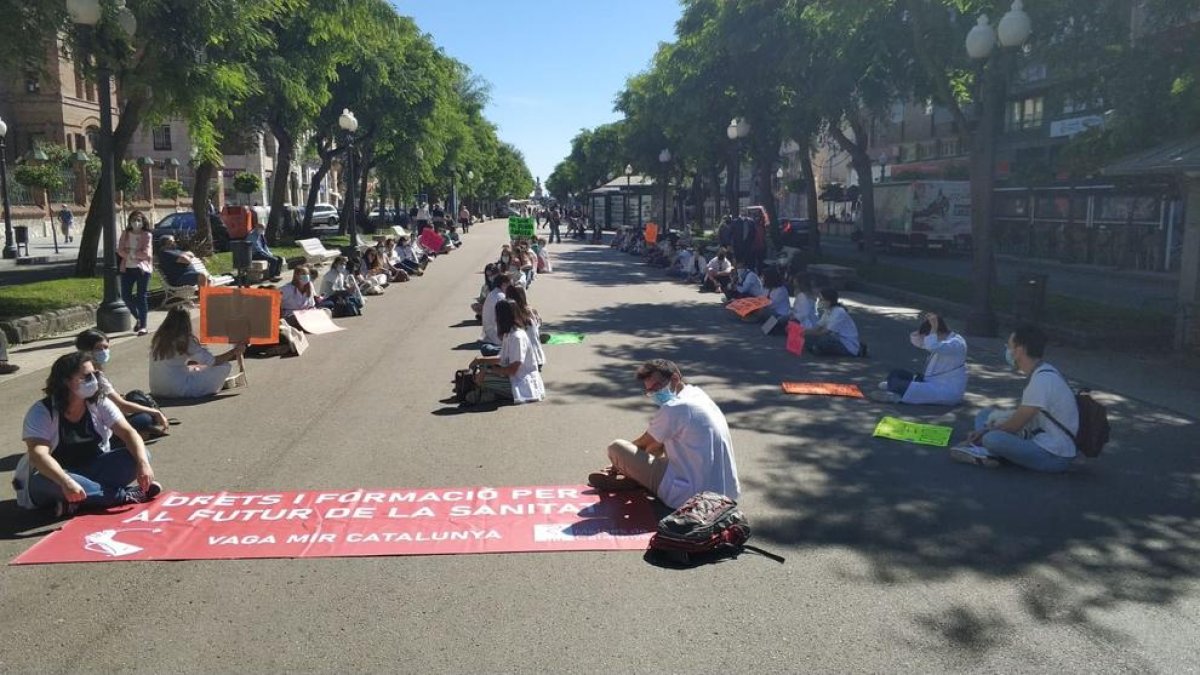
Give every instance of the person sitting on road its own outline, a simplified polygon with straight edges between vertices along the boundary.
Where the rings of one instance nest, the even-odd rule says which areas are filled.
[[[968,376],[966,363],[967,353],[967,344],[964,338],[951,330],[943,318],[930,311],[909,338],[913,346],[930,352],[922,374],[900,369],[892,370],[876,391],[868,392],[868,396],[876,401],[892,403],[946,405],[957,405],[961,403],[966,391]]]
[[[192,320],[187,310],[181,307],[174,307],[168,311],[166,316],[152,338],[151,344],[149,378],[152,395],[167,398],[198,398],[213,395],[222,390],[233,369],[232,361],[237,361],[245,352],[247,344],[238,344],[222,355],[215,356],[199,343],[192,330]]]
[[[644,388],[644,395],[651,397],[659,407],[645,432],[633,441],[617,439],[608,446],[607,453],[611,466],[588,476],[588,484],[599,490],[621,490],[642,487],[652,493],[669,508],[676,509],[697,493],[709,490],[738,500],[740,488],[729,427],[722,411],[702,389],[685,382],[676,363],[663,359],[653,359],[642,364],[635,375]]]
[[[400,236],[397,249],[403,261],[402,264],[406,270],[412,271],[414,267],[423,273],[428,265],[430,258],[420,249],[418,244],[414,240],[407,236]]]
[[[769,334],[782,334],[786,332],[786,325],[791,312],[791,300],[787,286],[784,282],[783,275],[776,267],[770,267],[764,272],[763,279],[764,295],[769,299],[770,304],[758,312],[760,319],[764,321],[774,317],[777,321]]]
[[[180,249],[172,235],[165,235],[159,238],[159,246],[158,259],[159,268],[166,283],[172,286],[192,286],[203,287],[208,285],[210,281],[210,276],[203,261],[190,252]]]
[[[700,288],[701,292],[706,292],[724,291],[733,281],[733,264],[729,261],[727,249],[721,247],[716,255],[706,264],[705,276]]]
[[[13,481],[18,505],[26,509],[51,508],[57,517],[72,516],[79,508],[100,509],[118,505],[145,503],[158,496],[163,489],[155,478],[144,443],[112,401],[102,395],[92,353],[75,351],[58,358],[52,366],[44,388],[45,398],[33,404],[24,417],[22,437],[26,445],[26,453],[18,462]],[[114,434],[122,446],[116,446],[111,442]]]
[[[405,282],[409,280],[408,274],[404,270],[390,266],[376,248],[371,247],[365,250],[363,254],[361,266],[363,276],[374,285],[385,287],[391,282]]]
[[[393,268],[405,271],[410,277],[415,276],[423,276],[424,272],[417,260],[414,252],[412,259],[406,258],[401,248],[397,246],[395,239],[391,238],[387,238],[384,245],[383,259]],[[407,245],[407,238],[402,239]]]
[[[471,362],[470,368],[480,367],[476,376],[477,396],[476,402],[483,402],[485,396],[490,395],[502,400],[511,400],[518,404],[541,401],[545,399],[545,387],[539,371],[533,346],[526,333],[517,323],[515,305],[510,301],[506,300],[497,304],[495,311],[497,326],[502,342],[498,355],[491,357],[478,357]]]
[[[125,416],[126,421],[141,435],[146,438],[155,438],[165,435],[169,425],[169,421],[163,412],[156,408],[128,400],[119,393],[104,372],[104,366],[110,361],[111,355],[110,345],[107,335],[95,329],[87,329],[77,335],[74,344],[78,351],[88,353],[92,355],[101,398],[109,399]]]
[[[258,261],[266,261],[268,265],[268,277],[270,281],[275,282],[280,281],[284,258],[273,254],[268,247],[266,239],[266,226],[261,222],[256,222],[247,236],[245,241],[251,245],[252,259]]]
[[[761,278],[748,263],[746,260],[737,260],[736,265],[736,281],[730,284],[724,289],[727,300],[752,297],[761,297],[766,295]]]
[[[507,298],[513,302],[518,325],[524,329],[531,343],[536,359],[536,363],[539,371],[543,369],[546,362],[541,331],[542,321],[537,311],[529,305],[525,288],[514,286],[508,290]]]
[[[322,299],[329,301],[335,306],[344,306],[346,314],[361,315],[365,302],[360,287],[351,274],[347,273],[347,257],[338,255],[334,260],[329,271],[322,277],[320,293]],[[338,316],[342,314],[335,310],[334,315]]]
[[[299,327],[292,318],[293,314],[298,311],[314,309],[318,307],[332,309],[332,302],[324,299],[318,301],[312,279],[311,269],[305,265],[299,265],[293,269],[292,281],[281,288],[281,317],[295,327]]]
[[[836,290],[827,288],[820,291],[821,304],[818,325],[814,328],[806,331],[805,349],[811,354],[819,356],[867,356],[866,344],[860,341],[857,326],[842,303]]]
[[[475,302],[471,303],[471,308],[477,322],[482,323],[482,310],[488,295],[494,288],[498,274],[498,265],[495,263],[488,263],[483,270],[483,274],[484,278]]]
[[[818,316],[810,279],[806,273],[800,271],[794,278],[795,297],[792,305],[791,320],[798,322],[805,331],[815,328],[818,324]]]
[[[981,411],[975,418],[974,429],[967,437],[965,443],[950,449],[950,456],[954,460],[993,468],[1005,461],[1036,471],[1056,473],[1066,471],[1077,454],[1074,438],[1079,431],[1079,414],[1075,396],[1064,376],[1055,367],[1043,361],[1047,340],[1045,333],[1035,325],[1023,324],[1016,327],[1007,341],[1005,356],[1006,363],[1028,377],[1019,405],[1014,412],[1004,412],[989,408]]]
[[[499,350],[501,342],[501,336],[497,322],[496,313],[496,307],[507,299],[507,293],[513,281],[507,274],[499,274],[492,289],[488,294],[483,304],[481,313],[482,325],[482,334],[481,339],[483,343],[481,349],[485,356],[494,356]]]

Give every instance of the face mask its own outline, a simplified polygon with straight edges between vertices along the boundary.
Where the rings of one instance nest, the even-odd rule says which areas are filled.
[[[310,283],[311,279],[310,275],[300,275],[298,278],[299,284],[304,285]]]
[[[81,381],[75,388],[74,392],[78,397],[85,399],[89,399],[97,393],[99,387],[99,383],[95,375],[93,374]]]
[[[655,403],[661,407],[674,400],[677,398],[677,394],[671,390],[669,385],[654,392],[651,396]]]
[[[505,255],[501,257],[501,261],[507,264],[510,260],[510,256],[506,255]]]
[[[96,350],[92,353],[97,364],[104,365],[110,361],[111,356],[110,349],[106,348],[104,349]]]
[[[1015,356],[1011,348],[1006,346],[1005,351],[1005,360],[1007,364],[1010,368],[1016,368]]]

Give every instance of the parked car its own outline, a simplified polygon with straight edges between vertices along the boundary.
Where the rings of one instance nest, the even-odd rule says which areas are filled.
[[[170,235],[174,236],[177,242],[185,245],[191,242],[196,236],[196,220],[193,212],[188,211],[169,214],[159,221],[153,229],[153,239],[156,245],[161,236]],[[230,237],[226,226],[216,214],[209,214],[209,223],[212,231],[214,250],[219,251],[228,250]]]
[[[813,222],[807,218],[784,217],[780,219],[781,246],[813,251],[819,251],[819,234]]]
[[[312,226],[337,226],[339,222],[339,212],[336,206],[326,203],[319,203],[314,206],[312,213],[311,220]]]

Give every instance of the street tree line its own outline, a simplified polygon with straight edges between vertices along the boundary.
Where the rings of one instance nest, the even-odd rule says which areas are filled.
[[[416,24],[385,0],[127,0],[139,26],[132,39],[103,28],[115,21],[117,2],[104,0],[105,16],[99,30],[88,34],[71,25],[63,3],[0,0],[0,12],[9,19],[0,30],[0,67],[40,67],[33,63],[61,35],[88,78],[95,78],[100,59],[111,65],[119,92],[120,118],[113,135],[115,155],[124,158],[136,128],[173,118],[186,120],[193,145],[195,178],[190,204],[197,217],[199,247],[212,246],[206,213],[211,182],[222,165],[222,149],[247,145],[262,129],[273,136],[278,148],[270,193],[269,237],[274,238],[281,227],[292,166],[308,158],[319,166],[306,198],[305,231],[322,182],[337,161],[346,159],[346,136],[336,121],[344,108],[352,110],[360,123],[352,141],[356,167],[355,202],[367,205],[369,184],[376,183],[378,204],[388,199],[397,207],[420,192],[445,198],[456,179],[460,193],[483,201],[530,193],[534,181],[519,150],[499,139],[496,127],[483,116],[489,87],[464,64],[444,54]],[[76,274],[94,275],[103,211],[93,197],[82,235]],[[468,169],[476,178],[466,183]]]
[[[558,198],[583,194],[622,173],[625,165],[687,189],[696,205],[710,195],[720,213],[735,209],[734,176],[740,161],[749,160],[758,184],[770,186],[783,141],[798,143],[809,217],[817,220],[817,189],[811,159],[818,142],[833,142],[849,156],[860,186],[863,238],[873,260],[874,222],[871,139],[874,120],[886,120],[896,102],[927,101],[950,113],[964,148],[971,148],[973,185],[993,166],[978,150],[982,138],[999,133],[997,116],[982,115],[982,106],[1005,79],[984,75],[989,70],[1009,78],[1031,64],[1045,64],[1058,92],[1077,101],[1100,102],[1107,111],[1105,125],[1074,138],[1061,155],[1062,168],[1080,177],[1092,175],[1113,157],[1200,129],[1200,0],[1026,0],[1033,31],[1023,50],[997,49],[985,63],[970,60],[963,41],[983,13],[995,24],[1010,8],[1011,0],[683,0],[673,42],[661,44],[647,69],[630,77],[614,103],[623,120],[579,131],[568,154],[547,180],[547,189]],[[990,246],[976,247],[975,304],[990,298],[993,263]],[[747,120],[751,133],[734,143],[726,135],[732,118]],[[760,193],[773,225],[771,238],[777,240],[778,213],[771,189]],[[990,241],[986,215],[972,217],[976,240]],[[669,148],[671,161],[661,165],[658,154]]]

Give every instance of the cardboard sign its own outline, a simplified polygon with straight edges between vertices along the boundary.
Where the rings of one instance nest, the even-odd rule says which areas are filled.
[[[650,496],[642,490],[602,494],[586,486],[566,486],[375,489],[249,493],[165,493],[150,503],[74,518],[13,561],[15,565],[100,561],[342,557],[591,550],[644,550],[658,522]]]
[[[533,217],[526,217],[510,216],[508,220],[508,232],[510,239],[532,239],[535,235],[535,223]]]
[[[865,398],[858,385],[848,384],[813,382],[784,382],[780,385],[785,393],[795,395],[817,395],[859,398]]]
[[[582,333],[551,333],[546,343],[548,345],[582,344],[586,336]]]
[[[944,426],[924,424],[906,421],[891,417],[883,417],[878,424],[873,435],[879,437],[926,445],[941,447],[947,447],[953,428]]]
[[[653,245],[657,243],[658,235],[658,225],[652,221],[645,224],[644,235],[644,240],[649,245]]]
[[[324,309],[296,310],[292,316],[299,328],[309,334],[325,334],[344,330],[344,328],[335,324],[331,319],[330,313]]]
[[[725,307],[734,312],[738,317],[745,318],[751,314],[770,305],[770,300],[766,297],[752,297],[748,298],[742,298],[729,302]]]
[[[244,342],[254,345],[275,344],[279,343],[279,325],[281,294],[277,289],[268,289],[206,286],[199,289],[200,309],[200,329],[199,342],[209,344],[234,344]]]

